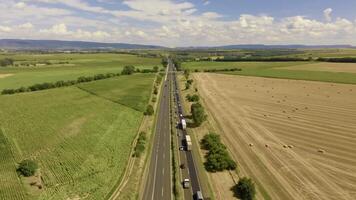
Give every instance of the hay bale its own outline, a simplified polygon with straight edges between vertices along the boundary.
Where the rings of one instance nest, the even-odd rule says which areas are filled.
[[[287,145],[283,145],[284,148],[288,148],[288,146]]]
[[[291,145],[288,145],[288,148],[293,148],[295,146]]]
[[[265,147],[268,148],[270,146],[267,144],[265,144]]]
[[[318,149],[318,152],[321,153],[325,153],[325,150],[321,149]]]
[[[252,147],[255,145],[251,143],[250,142],[249,146]]]

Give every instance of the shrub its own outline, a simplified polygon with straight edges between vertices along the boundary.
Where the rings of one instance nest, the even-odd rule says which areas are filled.
[[[144,115],[149,115],[150,116],[154,114],[154,109],[152,105],[148,105],[145,112],[144,111]]]
[[[236,193],[237,197],[241,199],[242,200],[253,200],[255,197],[256,192],[254,183],[253,183],[251,179],[246,177],[244,177],[240,179],[238,183],[234,188],[234,192]]]
[[[153,92],[156,96],[158,93],[158,89],[155,85],[154,87],[154,91]]]
[[[206,117],[205,111],[201,104],[199,103],[195,103],[191,105],[191,111],[193,120],[195,124],[195,125],[199,126],[205,121],[207,116]]]
[[[133,155],[135,157],[139,157],[141,155],[145,148],[146,138],[146,133],[144,132],[140,132],[135,148],[135,151]]]
[[[214,133],[210,133],[206,135],[205,135],[201,141],[201,148],[209,151],[206,155],[206,162],[204,163],[206,170],[210,172],[214,172],[226,170],[235,170],[237,167],[236,161],[232,160],[224,144],[221,143],[220,136]]]
[[[1,67],[5,67],[11,65],[15,64],[14,63],[13,59],[9,58],[5,58],[1,60],[0,61],[0,65]]]
[[[188,85],[189,84],[192,84],[193,82],[193,80],[191,79],[189,80],[187,80]]]
[[[189,93],[186,97],[186,99],[190,102],[197,102],[201,99],[200,98],[197,94],[191,95]]]
[[[135,67],[133,66],[125,66],[122,71],[121,74],[124,75],[130,75],[134,73],[135,71]]]
[[[185,84],[185,88],[186,90],[190,89],[190,84],[186,82]]]
[[[31,160],[25,159],[27,160],[23,160],[20,164],[17,170],[24,176],[26,177],[33,176],[38,168],[38,166],[36,162]]]
[[[158,72],[159,71],[159,67],[158,66],[154,66],[153,68],[153,72]]]
[[[157,101],[157,97],[152,97],[152,102],[156,102]]]

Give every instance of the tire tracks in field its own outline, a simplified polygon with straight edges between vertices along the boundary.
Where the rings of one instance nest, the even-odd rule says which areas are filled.
[[[239,137],[246,143],[243,145],[247,145],[249,141],[258,141],[260,144],[253,147],[253,151],[255,151],[255,155],[262,159],[268,170],[273,174],[277,175],[276,177],[279,183],[281,183],[281,187],[287,187],[290,194],[295,198],[292,199],[301,199],[296,196],[303,192],[310,192],[308,196],[307,197],[315,199],[328,199],[328,194],[321,190],[315,185],[322,184],[328,192],[337,194],[338,199],[352,199],[352,197],[339,186],[329,181],[328,178],[310,163],[292,150],[282,153],[286,154],[292,160],[303,167],[304,172],[299,172],[297,168],[289,165],[289,160],[285,161],[278,151],[271,150],[271,155],[270,159],[260,150],[265,147],[256,147],[264,145],[260,143],[267,139],[275,145],[280,146],[284,144],[281,140],[262,125],[256,121],[249,118],[249,109],[246,110],[247,107],[239,108],[238,113],[235,113],[230,109],[235,107],[235,103],[228,98],[224,93],[220,92],[219,88],[216,83],[216,82],[206,75],[200,75],[199,79],[202,83],[203,90],[206,94],[211,102],[209,102],[211,106],[217,108],[213,110],[219,115],[216,116],[223,116],[222,119],[226,124],[227,120],[231,125],[229,125],[230,129],[232,130],[236,129],[236,124],[240,124],[239,130],[250,133],[246,135],[240,132]],[[270,162],[271,158],[275,160],[281,166],[287,166],[291,169],[289,171],[294,178],[304,188],[309,187],[313,189],[304,191],[295,189],[283,175],[276,171]],[[229,141],[237,140],[224,133],[225,137],[228,137],[229,148],[230,147],[235,145]],[[210,86],[217,92],[213,95],[206,88]],[[214,98],[214,96],[220,97],[220,100],[224,99],[225,106],[220,104],[218,99]],[[314,174],[315,180],[311,180],[308,174]],[[230,120],[237,116],[237,121]],[[264,140],[260,134],[264,135],[265,139]],[[234,148],[239,152],[242,150]],[[244,159],[248,159],[246,156]],[[248,163],[253,164],[249,161]]]

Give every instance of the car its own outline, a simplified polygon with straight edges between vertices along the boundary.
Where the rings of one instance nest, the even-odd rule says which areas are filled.
[[[188,188],[190,187],[190,180],[188,179],[184,179],[183,184],[183,188],[187,189]]]
[[[181,169],[185,169],[185,164],[183,162],[180,166]]]
[[[201,191],[197,191],[195,195],[194,194],[194,199],[197,200],[203,200],[203,196]]]

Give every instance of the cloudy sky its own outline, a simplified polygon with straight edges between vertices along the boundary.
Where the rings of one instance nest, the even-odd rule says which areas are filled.
[[[42,39],[79,40],[88,41],[117,42],[164,45],[172,47],[181,46],[205,46],[235,44],[349,44],[356,45],[356,0],[1,0],[0,7],[0,38]]]

